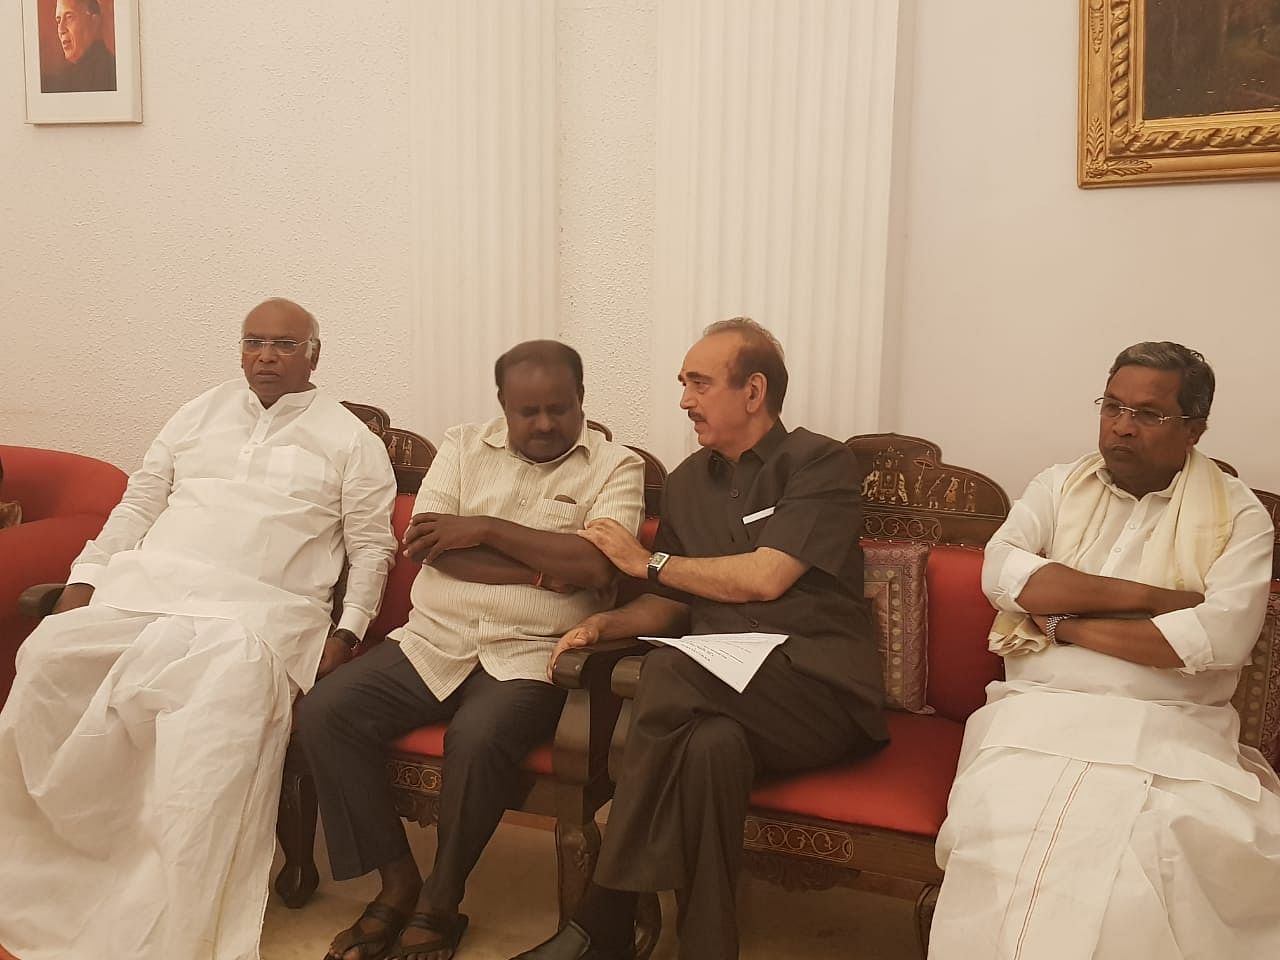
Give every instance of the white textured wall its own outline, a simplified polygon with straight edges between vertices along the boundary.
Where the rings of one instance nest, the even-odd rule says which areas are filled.
[[[1218,375],[1218,392],[1202,450],[1232,462],[1253,486],[1280,491],[1280,394],[1273,383],[1280,349],[1280,316],[1275,293],[1280,183],[1224,183],[1081,191],[1075,186],[1078,2],[919,0],[909,174],[902,353],[898,378],[900,415],[890,427],[941,441],[946,458],[987,472],[1016,496],[1040,467],[1081,454],[1096,441],[1096,416],[1088,403],[1102,392],[1108,365],[1121,348],[1142,339],[1173,339],[1204,351]]]
[[[407,18],[410,0],[317,0],[304,6],[237,1],[209,4],[145,3],[142,10],[144,124],[135,126],[37,127],[25,125],[19,3],[0,4],[0,153],[0,320],[4,341],[4,373],[0,383],[0,436],[5,442],[60,447],[97,455],[132,470],[154,433],[177,405],[204,387],[238,374],[238,324],[249,307],[267,295],[283,295],[314,307],[323,324],[324,349],[317,381],[343,395],[386,405],[397,419],[411,420],[409,364],[388,361],[405,338],[410,314]]]

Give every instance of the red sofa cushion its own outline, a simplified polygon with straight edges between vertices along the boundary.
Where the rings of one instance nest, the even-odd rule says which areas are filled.
[[[982,551],[978,548],[938,545],[931,549],[927,572],[929,661],[927,702],[942,716],[961,722],[984,703],[986,684],[1003,676],[1001,659],[987,649],[987,638],[995,613],[981,590]]]
[[[891,741],[886,749],[867,759],[762,784],[752,791],[751,804],[754,808],[935,837],[945,817],[947,801],[958,762],[964,724],[942,717],[891,711],[887,715]]]
[[[416,755],[440,758],[444,756],[444,739],[446,728],[444,723],[419,728],[394,741],[390,746],[395,750]],[[552,744],[550,740],[528,754],[522,768],[529,772],[542,775],[550,775],[552,771]]]

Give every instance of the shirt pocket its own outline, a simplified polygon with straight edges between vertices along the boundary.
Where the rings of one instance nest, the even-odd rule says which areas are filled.
[[[267,462],[266,481],[268,486],[288,496],[312,502],[328,508],[338,509],[340,494],[340,484],[337,470],[323,458],[301,447],[290,445],[271,448]]]
[[[572,532],[582,529],[587,507],[583,505],[552,499],[543,499],[536,502],[533,513],[534,519],[533,525],[538,529],[554,532]]]

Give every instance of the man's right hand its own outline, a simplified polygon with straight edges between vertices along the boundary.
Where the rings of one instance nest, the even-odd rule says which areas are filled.
[[[65,586],[53,608],[52,613],[57,614],[88,605],[94,593],[94,586],[82,583],[73,583]]]
[[[599,628],[588,619],[563,635],[556,645],[550,657],[547,669],[547,679],[552,680],[555,663],[561,653],[567,649],[583,647],[596,643],[600,638]]]
[[[1179,610],[1192,608],[1204,602],[1205,598],[1203,594],[1195,591],[1179,590],[1166,588],[1152,587],[1151,591],[1150,612],[1153,617]]]

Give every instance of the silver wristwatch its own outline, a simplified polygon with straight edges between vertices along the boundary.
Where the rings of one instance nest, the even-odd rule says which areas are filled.
[[[663,568],[670,559],[670,555],[663,552],[655,552],[650,556],[647,566],[647,575],[649,580],[658,582],[660,573]]]
[[[1067,614],[1059,614],[1046,617],[1046,624],[1045,635],[1049,642],[1054,646],[1065,645],[1071,645],[1069,641],[1059,640],[1056,635],[1058,625],[1063,621],[1074,618],[1075,615]]]

